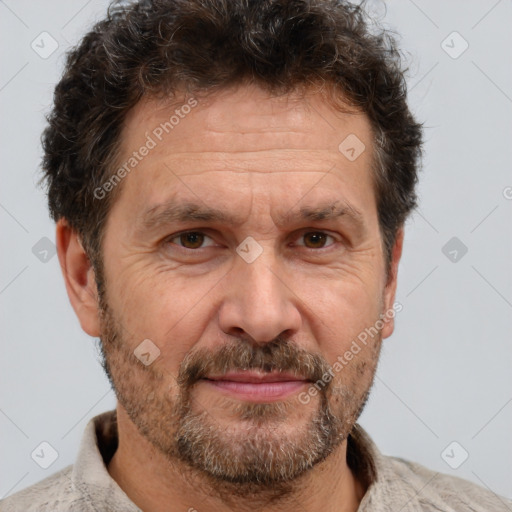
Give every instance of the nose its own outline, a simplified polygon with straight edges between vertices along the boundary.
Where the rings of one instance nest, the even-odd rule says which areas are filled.
[[[231,271],[224,289],[225,296],[219,311],[220,328],[227,334],[235,336],[246,334],[258,343],[272,342],[277,336],[292,337],[299,331],[302,322],[300,312],[297,306],[300,301],[293,289],[293,283],[290,276],[267,258],[262,255],[255,262],[247,263],[241,258],[237,261]]]

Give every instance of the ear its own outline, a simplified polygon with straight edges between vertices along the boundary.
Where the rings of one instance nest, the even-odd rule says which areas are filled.
[[[94,271],[77,234],[69,225],[65,219],[60,219],[57,224],[56,231],[57,252],[67,291],[71,304],[80,322],[82,329],[91,336],[96,337],[100,336],[98,297]]]
[[[384,339],[388,337],[393,333],[394,327],[394,316],[400,309],[393,307],[396,293],[398,268],[402,252],[404,236],[404,230],[402,226],[397,233],[394,245],[393,245],[387,278],[387,282],[385,286],[384,295],[384,310],[382,311],[384,323],[382,331],[382,338]]]

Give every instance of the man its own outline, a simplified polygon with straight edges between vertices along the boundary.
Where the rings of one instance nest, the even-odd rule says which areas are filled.
[[[511,504],[472,483],[434,473],[414,463],[383,456],[357,422],[367,399],[378,363],[381,341],[392,334],[396,310],[395,293],[406,218],[414,207],[422,129],[408,111],[403,77],[394,43],[387,35],[371,35],[360,7],[333,1],[286,1],[154,0],[113,9],[70,54],[44,137],[44,162],[51,212],[57,223],[57,249],[69,297],[85,333],[102,339],[103,365],[118,398],[118,409],[93,418],[86,428],[76,464],[1,502],[1,511],[309,511],[509,511]]]

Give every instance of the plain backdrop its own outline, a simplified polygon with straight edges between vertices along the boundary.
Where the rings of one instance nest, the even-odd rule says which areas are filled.
[[[425,125],[425,158],[419,187],[420,207],[407,223],[405,248],[400,269],[397,299],[403,306],[394,335],[385,342],[372,396],[360,421],[384,453],[414,460],[435,470],[466,478],[505,496],[512,497],[512,271],[512,153],[512,31],[512,3],[507,0],[450,1],[402,0],[385,4],[372,0],[367,5],[386,27],[396,31],[409,66],[408,77],[411,109]],[[7,496],[74,462],[83,429],[90,418],[115,406],[115,398],[99,364],[96,341],[83,334],[68,301],[54,249],[54,225],[48,216],[44,192],[38,186],[41,151],[39,139],[52,98],[53,89],[61,73],[65,52],[106,11],[106,0],[59,0],[40,2],[6,0],[0,2],[1,66],[0,85],[1,125],[1,158],[0,218],[2,234],[2,263],[0,267],[1,340],[0,379],[0,496]],[[59,455],[50,467],[42,469],[31,456],[43,441],[49,443]]]

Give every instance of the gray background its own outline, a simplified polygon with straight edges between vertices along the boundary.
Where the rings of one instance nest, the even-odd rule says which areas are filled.
[[[421,206],[408,223],[397,298],[404,306],[398,315],[396,332],[385,344],[373,394],[361,421],[384,453],[415,460],[433,469],[466,478],[512,498],[512,342],[512,242],[512,175],[511,171],[512,115],[511,31],[512,7],[511,1],[451,1],[402,0],[388,4],[386,12],[382,2],[370,2],[371,10],[399,34],[410,65],[409,80],[411,108],[426,127],[426,153],[419,191]],[[0,219],[3,243],[0,288],[2,322],[0,424],[0,498],[12,494],[73,462],[85,423],[96,414],[115,407],[115,398],[98,363],[97,343],[82,332],[67,299],[57,259],[53,254],[54,226],[47,214],[44,193],[37,187],[40,152],[39,138],[67,47],[75,43],[88,26],[103,15],[107,4],[104,0],[35,2],[0,0],[1,59],[0,100],[2,114]],[[58,452],[58,457],[48,469],[42,469],[30,455],[45,440]],[[53,43],[45,31],[58,43],[58,49],[48,57]]]

